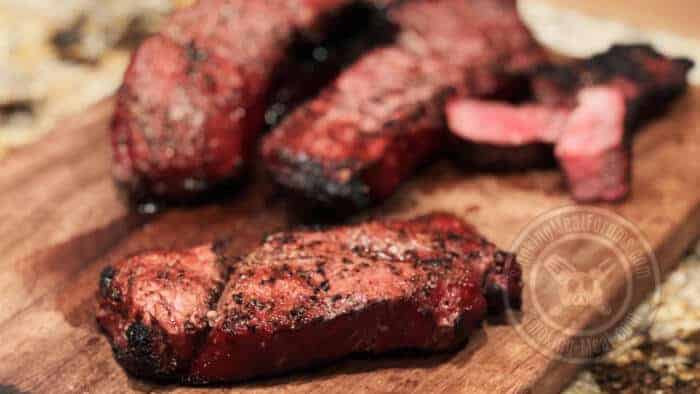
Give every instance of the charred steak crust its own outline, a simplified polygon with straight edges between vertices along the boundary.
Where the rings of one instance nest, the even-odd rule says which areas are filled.
[[[110,338],[116,359],[132,374],[155,379],[172,379],[187,371],[190,362],[208,329],[207,322],[207,313],[214,308],[224,286],[227,275],[227,268],[224,257],[218,254],[213,246],[203,246],[180,252],[156,252],[132,257],[103,270],[100,279],[100,293],[97,320]]]
[[[352,210],[367,207],[374,201],[387,197],[407,174],[442,146],[445,136],[442,106],[450,89],[439,90],[427,103],[408,103],[391,119],[382,124],[378,130],[358,131],[352,125],[343,123],[318,127],[325,129],[314,134],[307,132],[318,120],[318,111],[310,107],[294,112],[264,143],[262,149],[267,167],[276,182],[310,200],[324,205]],[[329,107],[335,105],[333,98],[337,93],[337,89],[329,88],[315,101],[316,105]],[[357,116],[371,120],[374,115],[368,113]],[[379,49],[388,57],[392,56],[391,50]],[[334,155],[334,151],[340,151],[340,157],[328,157]],[[353,67],[363,67],[362,63]]]
[[[283,186],[309,199],[329,205],[361,208],[387,197],[420,165],[444,147],[446,140],[444,110],[446,98],[458,90],[476,91],[483,95],[496,94],[513,81],[511,76],[529,69],[545,59],[542,52],[519,19],[512,0],[452,0],[418,1],[399,2],[389,9],[389,18],[401,29],[393,45],[371,51],[346,70],[320,95],[296,110],[269,135],[265,137],[262,146],[262,156],[273,178]]]
[[[628,100],[646,102],[657,97],[666,100],[683,92],[687,88],[686,75],[693,66],[693,62],[685,58],[667,58],[649,45],[639,44],[637,45],[613,45],[606,51],[585,59],[566,64],[542,64],[535,71],[532,79],[533,91],[537,100],[544,103],[566,103],[575,104],[576,95],[582,87],[617,82],[625,84],[628,89],[626,91]]]
[[[687,90],[687,74],[694,64],[691,60],[684,58],[672,58],[664,56],[648,44],[636,45],[613,45],[609,50],[569,64],[545,64],[538,67],[531,80],[532,90],[537,101],[541,103],[574,106],[577,101],[577,94],[586,87],[601,85],[613,86],[621,90],[626,102],[625,130],[629,132],[636,128],[643,122],[661,114],[672,100]]]
[[[160,33],[148,39],[135,51],[118,95],[111,131],[114,177],[135,199],[151,197],[169,200],[187,200],[239,177],[251,154],[257,134],[264,128],[267,102],[271,100],[276,104],[290,106],[290,98],[272,95],[273,89],[282,89],[285,96],[303,96],[303,93],[285,91],[294,84],[284,84],[279,79],[286,79],[285,72],[296,67],[289,62],[289,51],[299,42],[318,42],[340,26],[335,19],[368,14],[357,9],[358,3],[380,5],[385,1],[333,0],[269,0],[261,1],[239,0],[201,0],[194,5],[175,13]],[[334,73],[316,72],[320,81],[330,78]],[[336,71],[341,66],[330,58],[328,68]],[[342,47],[348,53],[358,52],[357,48]],[[312,85],[308,94],[314,93],[316,87]],[[342,59],[350,61],[352,57],[343,55]]]
[[[309,98],[314,97],[335,78],[342,69],[353,63],[363,54],[374,48],[389,44],[393,41],[398,29],[386,16],[385,3],[375,0],[370,2],[360,1],[350,3],[322,20],[323,26],[314,30],[324,32],[310,37],[306,37],[303,30],[296,33],[285,55],[284,63],[277,67],[276,77],[271,89],[265,116],[265,129],[275,127],[297,106]]]
[[[552,145],[545,143],[530,143],[519,146],[505,146],[497,144],[472,143],[466,142],[458,137],[450,138],[454,142],[449,156],[463,167],[499,173],[518,171],[526,171],[532,169],[543,169],[555,167],[556,162]]]
[[[154,253],[134,257],[105,270],[100,281],[100,308],[98,319],[112,343],[117,359],[131,374],[197,384],[234,381],[275,374],[324,363],[355,353],[379,354],[401,349],[444,351],[459,347],[487,314],[500,314],[506,305],[519,306],[522,287],[521,271],[513,255],[501,251],[475,232],[471,226],[450,214],[433,214],[410,220],[386,220],[320,230],[302,230],[271,235],[253,252],[232,264],[229,279],[224,279],[226,269],[208,246],[180,252]],[[206,269],[209,274],[196,273],[197,269]]]

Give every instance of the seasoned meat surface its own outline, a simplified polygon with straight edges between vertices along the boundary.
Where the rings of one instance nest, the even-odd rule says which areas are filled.
[[[202,0],[193,6],[176,12],[165,25],[162,32],[146,40],[134,54],[118,96],[111,134],[114,160],[113,171],[116,180],[138,199],[144,196],[166,199],[179,200],[195,196],[238,177],[251,153],[256,136],[263,127],[265,110],[273,88],[278,87],[281,72],[294,68],[287,61],[288,51],[296,41],[321,42],[327,31],[335,29],[342,12],[361,2],[351,0]],[[319,83],[331,76],[319,71]]]
[[[327,205],[354,208],[361,208],[386,197],[423,162],[444,146],[445,139],[443,107],[448,96],[458,90],[486,95],[500,90],[516,74],[542,62],[542,52],[518,17],[512,0],[418,0],[403,2],[391,9],[389,18],[401,28],[396,44],[371,51],[343,73],[318,97],[296,110],[263,141],[262,152],[266,165],[277,182],[307,198]]]
[[[227,382],[274,374],[328,362],[353,353],[378,354],[400,349],[439,351],[453,349],[463,343],[487,313],[499,314],[507,304],[519,306],[522,285],[520,268],[512,255],[501,251],[477,234],[471,226],[449,214],[433,214],[410,220],[386,220],[321,230],[303,230],[270,235],[254,252],[231,264],[231,273],[216,305],[209,303],[206,328],[184,332],[191,342],[198,344],[186,359],[179,359],[177,365],[188,367],[171,369],[169,377],[192,383]],[[138,355],[153,355],[158,361],[170,357],[176,350],[169,347],[175,342],[162,341],[163,345],[148,353],[130,349],[135,358],[119,357],[129,343],[123,339],[130,326],[112,324],[105,327],[119,360],[133,373],[140,376],[152,376],[154,364],[138,361]],[[114,320],[109,317],[124,308],[105,291],[101,296],[100,322],[104,325]],[[155,314],[148,299],[133,300],[127,309]],[[180,260],[174,251],[170,260],[161,259],[159,264],[179,267]],[[178,323],[186,316],[199,315],[200,308],[173,316]],[[161,303],[174,302],[173,293],[159,292]],[[136,268],[140,262],[136,256],[130,263]],[[120,277],[116,276],[107,288],[112,288]]]

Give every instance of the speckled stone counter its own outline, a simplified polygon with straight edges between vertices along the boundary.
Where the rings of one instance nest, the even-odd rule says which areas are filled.
[[[113,93],[120,83],[129,59],[129,53],[141,38],[157,29],[164,15],[191,0],[62,0],[58,2],[42,0],[0,0],[0,157],[9,149],[32,142],[49,130],[65,115],[82,111],[100,99]]]
[[[606,355],[603,361],[592,365],[579,374],[578,379],[566,390],[566,394],[622,393],[700,393],[700,242],[681,264],[679,268],[668,277],[661,288],[658,299],[649,300],[638,308],[647,308],[651,306],[655,308],[649,323],[638,329],[636,335],[616,345],[614,350]]]

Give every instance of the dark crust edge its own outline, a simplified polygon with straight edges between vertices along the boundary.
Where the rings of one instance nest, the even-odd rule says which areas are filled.
[[[323,208],[335,207],[341,210],[356,210],[369,207],[372,203],[372,198],[370,194],[370,187],[361,180],[357,171],[352,170],[357,166],[350,163],[344,167],[352,171],[353,177],[346,182],[341,182],[331,178],[328,174],[329,170],[320,162],[310,158],[297,155],[293,155],[286,152],[276,152],[274,159],[268,166],[268,172],[279,185],[288,192],[299,194]]]
[[[535,169],[547,169],[556,167],[556,160],[554,154],[554,145],[541,142],[535,142],[514,146],[472,142],[455,136],[450,136],[453,142],[450,154],[453,160],[466,169],[481,170],[499,173],[503,172],[524,171]]]
[[[196,356],[185,362],[178,361],[173,353],[167,336],[158,324],[146,325],[138,318],[125,327],[126,331],[120,334],[125,336],[127,347],[118,346],[111,335],[99,324],[100,329],[108,337],[115,359],[130,375],[158,383],[187,382],[187,377],[182,373],[189,370],[190,363]],[[99,293],[100,300],[107,299],[106,305],[101,303],[98,309],[108,309],[110,313],[118,314],[121,319],[127,319],[121,308],[115,308],[114,302],[124,302],[121,295],[112,288],[112,281],[117,272],[113,265],[108,265],[101,272],[99,282]],[[225,266],[224,277],[220,285],[214,288],[210,294],[209,308],[216,306],[222,294],[231,271],[229,263],[231,259],[223,253],[228,245],[228,240],[217,240],[211,244],[211,250],[216,256],[217,262]],[[196,355],[210,331],[210,327],[207,326],[195,334],[193,346]]]

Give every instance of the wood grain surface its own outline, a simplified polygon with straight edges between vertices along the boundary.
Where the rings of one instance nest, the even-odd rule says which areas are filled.
[[[227,200],[196,207],[173,209],[156,216],[146,217],[130,212],[118,197],[109,174],[109,155],[106,133],[112,102],[104,101],[85,114],[68,120],[45,140],[0,160],[0,392],[63,393],[74,392],[109,393],[140,392],[286,392],[313,393],[370,392],[452,392],[475,393],[524,392],[542,393],[557,392],[574,375],[577,365],[553,361],[523,341],[509,325],[487,324],[464,349],[453,354],[430,356],[392,356],[370,359],[355,357],[319,369],[236,385],[204,388],[157,385],[128,377],[112,358],[110,347],[95,325],[95,297],[99,272],[106,264],[146,249],[183,247],[218,238],[231,238],[231,248],[240,254],[253,247],[265,234],[309,220],[315,216],[281,197],[260,173]],[[649,125],[637,136],[634,146],[634,173],[631,199],[622,204],[601,206],[625,216],[647,236],[665,273],[670,270],[687,247],[700,233],[700,89],[694,89],[674,106],[668,116]],[[543,212],[572,203],[562,185],[561,175],[555,170],[499,175],[468,173],[445,162],[433,164],[399,190],[395,197],[366,215],[409,216],[435,210],[450,211],[476,224],[486,236],[507,250],[525,224]],[[522,321],[528,320],[533,308],[526,302]],[[609,292],[617,291],[620,278],[612,278]],[[592,322],[593,317],[585,315],[580,328]]]

